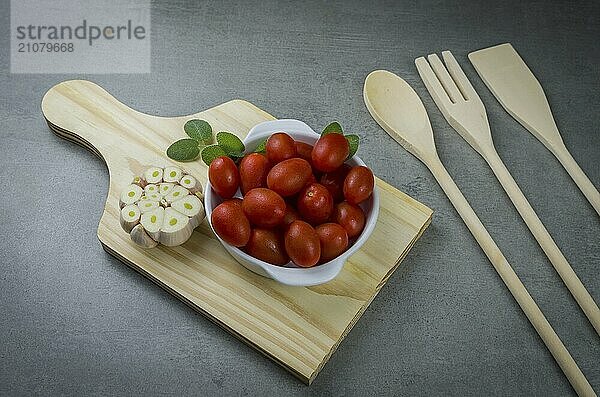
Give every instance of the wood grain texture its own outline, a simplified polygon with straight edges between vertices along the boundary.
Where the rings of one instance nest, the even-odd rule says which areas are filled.
[[[206,222],[198,227],[188,242],[178,247],[160,247],[146,251],[134,245],[119,225],[118,193],[133,177],[152,165],[166,165],[171,162],[163,155],[169,144],[183,136],[183,123],[193,117],[205,119],[217,130],[228,130],[243,138],[253,125],[274,118],[245,100],[234,100],[193,115],[169,118],[152,116],[138,112],[121,103],[96,84],[87,81],[75,80],[58,84],[47,92],[42,102],[42,111],[51,129],[60,136],[89,148],[106,162],[110,177],[109,192],[98,230],[98,237],[106,251],[153,280],[194,309],[204,314],[230,332],[285,367],[305,382],[310,384],[430,222],[432,213],[430,209],[379,179],[377,184],[381,192],[381,205],[379,221],[370,239],[348,262],[338,277],[330,283],[313,287],[288,287],[250,272],[237,263],[221,246]],[[206,166],[198,161],[185,164],[185,169],[206,184]]]

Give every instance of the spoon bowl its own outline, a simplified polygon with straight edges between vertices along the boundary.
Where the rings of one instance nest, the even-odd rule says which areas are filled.
[[[425,108],[419,97],[412,87],[396,74],[383,70],[377,70],[372,72],[366,77],[363,91],[365,104],[372,116],[385,131],[408,151],[424,162],[432,157],[437,157],[432,128]]]

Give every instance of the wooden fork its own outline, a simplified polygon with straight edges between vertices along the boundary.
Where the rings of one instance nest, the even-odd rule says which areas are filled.
[[[535,238],[538,242],[565,284],[580,306],[598,334],[600,335],[600,310],[538,217],[500,158],[494,146],[485,108],[481,100],[450,51],[443,51],[442,55],[445,62],[445,66],[436,54],[429,55],[426,61],[425,57],[416,58],[415,63],[419,73],[425,85],[437,106],[452,127],[486,160]]]

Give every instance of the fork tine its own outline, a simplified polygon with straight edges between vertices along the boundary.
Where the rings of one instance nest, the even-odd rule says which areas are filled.
[[[463,100],[463,97],[458,88],[456,84],[452,79],[446,68],[440,59],[436,54],[432,54],[428,56],[428,60],[436,75],[445,89],[453,103],[456,103]]]
[[[453,79],[461,91],[466,100],[471,99],[478,98],[478,95],[453,55],[450,51],[443,51],[442,55],[447,68]]]
[[[420,57],[414,60],[419,74],[427,89],[437,105],[441,109],[449,107],[452,103],[447,93],[432,69],[430,65],[424,57]]]

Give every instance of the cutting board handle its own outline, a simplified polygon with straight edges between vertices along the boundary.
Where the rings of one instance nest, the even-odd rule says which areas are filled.
[[[169,132],[176,136],[178,128],[178,118],[164,119],[164,123],[156,123],[159,118],[139,112],[123,104],[95,83],[83,80],[70,80],[58,84],[49,89],[43,97],[41,106],[43,114],[50,128],[58,135],[86,147],[99,156],[105,161],[111,175],[120,170],[128,170],[128,178],[152,164],[140,164],[134,159],[139,158],[150,159],[157,165],[166,165],[165,150],[172,141]],[[163,126],[167,129],[162,135],[156,132],[156,125]]]

